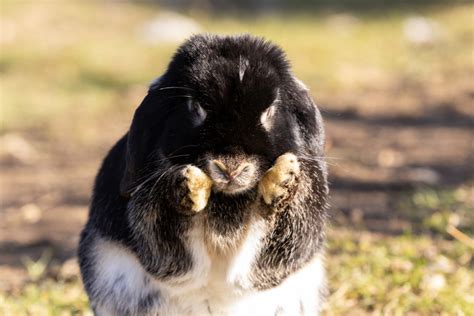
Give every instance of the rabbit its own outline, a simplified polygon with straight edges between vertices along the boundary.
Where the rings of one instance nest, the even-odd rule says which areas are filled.
[[[328,205],[327,168],[324,157],[324,129],[321,115],[303,83],[296,78],[282,49],[264,39],[250,35],[224,36],[206,34],[192,36],[176,52],[165,73],[151,84],[147,94],[135,113],[129,130],[108,153],[96,177],[88,220],[81,234],[78,255],[83,283],[95,315],[317,315],[321,309],[325,297],[324,234]]]

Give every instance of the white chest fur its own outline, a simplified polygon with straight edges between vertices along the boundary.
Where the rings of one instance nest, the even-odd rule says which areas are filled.
[[[324,269],[321,256],[317,256],[301,270],[293,274],[277,287],[264,291],[253,291],[248,276],[263,237],[264,231],[258,221],[254,221],[250,226],[246,237],[237,250],[231,256],[211,257],[206,249],[202,228],[196,227],[190,231],[188,248],[193,256],[193,269],[185,275],[165,282],[156,280],[144,270],[135,256],[123,247],[110,241],[98,240],[95,245],[94,268],[96,275],[93,287],[94,291],[108,293],[104,295],[97,295],[103,299],[91,303],[98,315],[117,315],[124,309],[133,315],[142,315],[146,304],[147,314],[156,315],[316,315],[320,308],[319,293],[324,286]]]

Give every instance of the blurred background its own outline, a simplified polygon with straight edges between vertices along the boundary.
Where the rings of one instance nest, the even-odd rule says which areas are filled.
[[[473,238],[474,234],[474,6],[472,2],[449,1],[303,0],[218,1],[214,0],[118,1],[0,0],[0,97],[0,315],[91,315],[78,275],[75,253],[80,229],[85,222],[93,178],[105,153],[128,129],[134,110],[146,93],[148,84],[163,72],[177,46],[191,34],[205,32],[224,34],[250,33],[263,36],[282,46],[291,61],[296,75],[307,84],[325,119],[328,139],[327,149],[331,186],[331,224],[328,234],[327,261],[330,290],[325,315],[472,315],[474,308]]]

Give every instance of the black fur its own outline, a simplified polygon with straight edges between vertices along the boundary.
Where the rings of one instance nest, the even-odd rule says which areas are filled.
[[[320,250],[323,243],[327,193],[326,166],[324,159],[324,134],[321,116],[305,89],[296,82],[282,49],[268,42],[251,36],[221,37],[208,35],[193,37],[177,50],[166,72],[157,83],[151,86],[148,94],[136,111],[130,130],[112,149],[105,159],[96,180],[88,222],[82,234],[79,252],[81,270],[86,288],[89,293],[91,239],[97,236],[118,242],[133,252],[148,272],[156,278],[164,280],[187,273],[194,263],[185,247],[184,233],[189,229],[194,217],[180,202],[187,193],[181,170],[189,163],[206,170],[207,158],[223,155],[243,154],[258,160],[262,173],[273,165],[276,158],[285,153],[292,152],[298,157],[302,173],[294,193],[290,199],[273,206],[267,206],[257,199],[256,187],[239,195],[227,195],[217,192],[212,193],[207,206],[203,211],[208,235],[222,236],[229,240],[238,239],[243,230],[251,212],[259,212],[267,219],[271,233],[267,236],[252,273],[255,288],[261,290],[278,285],[290,274],[300,268]],[[278,97],[272,130],[268,133],[261,125],[259,119],[262,112]],[[201,115],[192,104],[198,104],[208,114],[202,123]],[[238,69],[243,62],[246,69],[242,79]],[[142,306],[150,305],[150,298],[145,296]]]

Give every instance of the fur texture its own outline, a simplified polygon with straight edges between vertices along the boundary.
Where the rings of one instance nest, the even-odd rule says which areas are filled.
[[[264,40],[250,36],[225,37],[207,35],[193,37],[178,49],[165,74],[153,82],[147,95],[136,111],[129,131],[111,150],[105,159],[96,179],[88,222],[81,235],[79,258],[83,281],[96,315],[299,315],[315,315],[322,306],[324,287],[323,246],[328,189],[326,165],[324,159],[324,133],[321,116],[308,94],[306,87],[292,75],[286,57],[280,48]]]

